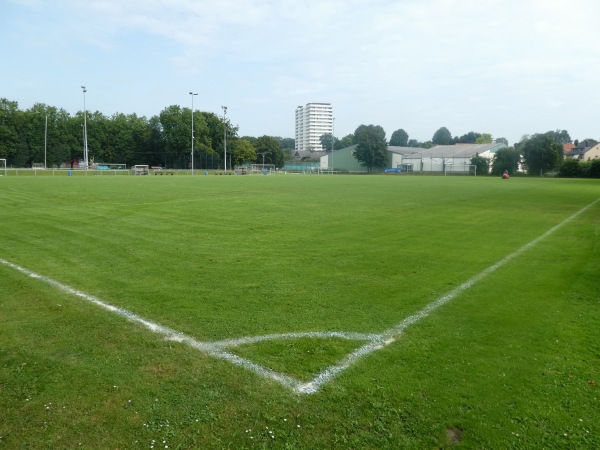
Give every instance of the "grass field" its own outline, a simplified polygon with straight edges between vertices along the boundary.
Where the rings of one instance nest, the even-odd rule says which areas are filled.
[[[591,180],[467,177],[342,176],[279,175],[275,176],[121,177],[0,177],[0,364],[0,448],[280,448],[284,449],[377,448],[600,448],[600,182]],[[268,375],[275,372],[306,383],[362,346],[364,342],[321,332],[380,335],[450,293],[456,294],[372,352],[354,360],[311,393],[302,393]],[[212,353],[172,340],[52,284],[52,280],[203,343],[247,338],[226,351],[266,371],[233,364]],[[253,337],[297,332],[297,337],[252,341]],[[8,264],[30,271],[29,277]]]

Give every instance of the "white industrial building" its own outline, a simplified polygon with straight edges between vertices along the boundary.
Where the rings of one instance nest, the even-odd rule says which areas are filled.
[[[494,143],[490,144],[472,144],[438,145],[428,149],[415,147],[403,147],[387,146],[387,163],[385,167],[375,168],[371,171],[378,172],[383,172],[390,169],[397,170],[402,173],[410,172],[421,173],[454,173],[459,174],[471,172],[471,159],[476,156],[484,157],[491,164],[494,154],[499,150],[508,146],[502,143]],[[355,172],[363,172],[367,170],[354,156],[356,145],[331,152],[320,158],[321,170],[329,170]]]
[[[297,106],[295,116],[295,151],[302,151],[319,152],[323,150],[320,139],[323,134],[329,134],[333,135],[333,118],[332,105],[329,103],[309,103],[304,106]]]

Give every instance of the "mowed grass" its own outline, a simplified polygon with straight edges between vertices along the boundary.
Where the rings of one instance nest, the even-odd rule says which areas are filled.
[[[360,360],[313,395],[301,395],[259,375],[172,341],[0,264],[0,447],[13,448],[446,448],[600,448],[600,282],[600,202],[595,205],[410,328],[395,343]],[[202,341],[308,331],[383,332],[533,240],[600,197],[600,182],[588,180],[464,177],[332,176],[271,176],[127,177],[0,177],[0,257]],[[261,342],[237,347],[236,354],[306,381],[360,344],[349,340],[302,339]]]

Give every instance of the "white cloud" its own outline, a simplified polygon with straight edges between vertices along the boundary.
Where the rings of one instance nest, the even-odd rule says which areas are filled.
[[[164,84],[165,88],[143,101],[158,109],[194,85],[206,88],[205,101],[220,105],[219,97],[240,105],[240,126],[247,122],[253,130],[266,123],[264,133],[293,134],[293,107],[311,101],[332,101],[339,120],[335,122],[342,135],[364,122],[381,124],[389,134],[401,127],[420,140],[429,139],[435,130],[452,122],[454,135],[472,130],[494,132],[495,126],[514,140],[522,134],[543,131],[564,119],[566,128],[590,120],[566,111],[574,100],[599,105],[597,43],[600,39],[597,22],[600,17],[600,3],[594,0],[349,0],[299,1],[289,0],[199,0],[102,0],[13,1],[13,9],[22,9],[22,17],[11,17],[10,40],[20,33],[30,37],[29,48],[44,41],[49,68],[54,60],[67,61],[87,79],[109,73],[112,80],[138,80],[139,88]],[[119,111],[120,96],[107,95]],[[138,111],[146,116],[160,111]],[[127,104],[141,104],[131,98]]]

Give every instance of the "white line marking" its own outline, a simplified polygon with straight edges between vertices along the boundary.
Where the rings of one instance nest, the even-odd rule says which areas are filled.
[[[389,329],[380,334],[348,332],[313,332],[274,334],[210,342],[202,342],[196,339],[146,319],[128,310],[117,307],[69,286],[31,271],[9,261],[0,258],[0,263],[34,279],[40,280],[62,291],[83,299],[104,309],[141,325],[145,328],[164,337],[165,339],[185,344],[211,356],[250,370],[266,378],[273,380],[298,393],[307,394],[315,393],[325,384],[364,357],[395,342],[407,327],[419,321],[516,257],[520,255],[596,204],[600,199],[597,199],[534,240],[520,248],[459,286]],[[309,382],[302,382],[292,377],[272,370],[229,352],[225,348],[271,340],[288,339],[299,338],[334,338],[368,342],[350,353],[337,364],[325,369]]]

